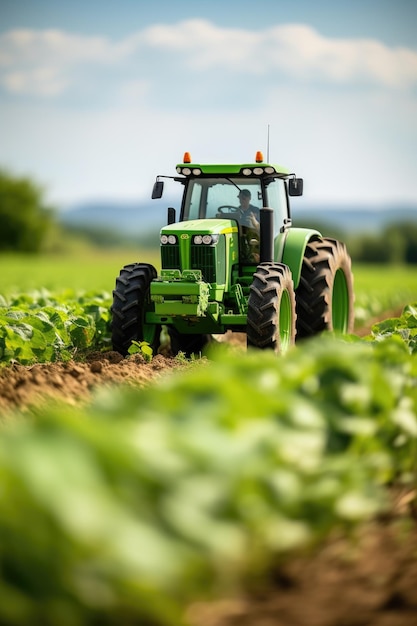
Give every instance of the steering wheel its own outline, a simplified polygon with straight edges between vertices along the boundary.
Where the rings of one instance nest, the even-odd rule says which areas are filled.
[[[222,214],[223,214],[226,212],[222,210],[224,209],[228,209],[231,210],[230,212],[239,212],[239,207],[234,206],[225,204],[227,205],[222,205],[218,207],[217,211]],[[226,211],[228,212],[230,211]]]

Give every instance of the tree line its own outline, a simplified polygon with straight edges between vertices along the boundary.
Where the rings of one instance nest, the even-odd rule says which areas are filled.
[[[356,261],[367,263],[398,264],[417,264],[417,214],[416,216],[416,222],[402,222],[386,226],[380,233],[374,234],[360,234],[355,237],[350,237],[347,243],[352,258]]]
[[[14,176],[4,169],[0,169],[0,251],[40,252],[45,245],[48,237],[54,228],[55,220],[54,210],[46,204],[44,198],[45,194],[44,189],[30,178]]]

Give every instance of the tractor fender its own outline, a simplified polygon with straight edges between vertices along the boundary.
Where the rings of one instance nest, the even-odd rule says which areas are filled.
[[[312,240],[322,236],[320,232],[314,229],[302,228],[290,228],[287,232],[284,244],[282,259],[282,263],[286,264],[291,270],[295,289],[297,288],[300,280],[301,271],[305,250],[308,243]]]

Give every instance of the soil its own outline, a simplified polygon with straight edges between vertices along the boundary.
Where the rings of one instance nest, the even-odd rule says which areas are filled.
[[[354,538],[342,538],[331,540],[310,556],[296,557],[276,567],[267,580],[254,588],[243,597],[226,598],[217,602],[197,603],[189,607],[187,616],[192,626],[417,626],[417,524],[412,512],[406,510],[411,502],[415,502],[416,491],[401,494],[393,504],[393,512],[390,519],[378,520],[361,527]]]
[[[79,361],[48,363],[41,363],[30,366],[24,366],[17,364],[0,369],[0,414],[16,408],[23,408],[33,405],[38,405],[49,398],[60,398],[69,403],[73,404],[88,401],[94,389],[99,386],[123,383],[144,386],[154,379],[174,368],[186,367],[185,364],[176,359],[158,354],[149,363],[139,354],[124,358],[118,352],[110,351],[105,353],[97,352],[92,352],[88,354],[83,362]]]
[[[49,397],[59,397],[72,404],[78,402],[87,400],[96,386],[123,382],[143,386],[153,379],[174,368],[185,367],[184,363],[174,358],[161,354],[156,355],[149,364],[139,353],[124,359],[118,352],[110,351],[105,353],[93,352],[87,354],[84,361],[75,361],[39,364],[24,366],[17,364],[8,367],[0,368],[0,415],[10,409],[36,404]],[[246,335],[242,333],[233,333],[229,331],[224,335],[216,335],[214,339],[220,342],[226,341],[232,346],[245,348],[246,343]],[[365,326],[355,331],[360,337],[370,333],[372,325],[379,320],[374,318]],[[398,316],[402,309],[396,309],[385,313],[380,319]]]
[[[267,580],[252,584],[247,595],[206,603],[196,603],[189,607],[187,618],[192,626],[417,626],[417,531],[416,512],[417,492],[409,491],[397,494],[393,499],[392,511],[390,515],[362,527],[354,541],[341,538],[331,540],[314,554],[294,558],[276,566]],[[59,397],[70,404],[87,402],[96,386],[124,383],[143,386],[171,370],[187,366],[177,359],[159,354],[148,363],[139,355],[133,355],[125,359],[116,352],[98,353],[89,353],[83,362],[75,361],[22,366],[17,364],[0,369],[0,415],[7,415],[10,410],[38,405],[46,399]],[[223,338],[237,345],[242,344],[242,336],[234,335]],[[367,328],[357,334],[367,334]]]

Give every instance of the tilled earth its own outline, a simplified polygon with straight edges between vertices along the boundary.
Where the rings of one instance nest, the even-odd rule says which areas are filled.
[[[341,539],[330,541],[314,554],[309,556],[294,558],[276,568],[267,581],[253,590],[244,597],[229,598],[213,603],[197,603],[189,608],[188,615],[193,626],[417,626],[417,527],[415,522],[403,516],[410,500],[417,496],[413,491],[401,495],[393,505],[392,519],[379,520],[361,528],[354,540]]]
[[[128,383],[143,386],[153,379],[175,367],[180,368],[181,364],[178,360],[160,355],[156,355],[149,364],[142,356],[138,354],[125,359],[118,352],[91,352],[83,362],[76,361],[49,363],[41,363],[30,366],[12,365],[6,368],[0,369],[0,413],[15,408],[22,408],[34,404],[38,404],[47,398],[60,398],[72,404],[88,400],[95,387],[109,384]]]
[[[398,492],[393,499],[392,514],[363,527],[353,542],[340,539],[330,541],[315,554],[294,558],[284,564],[278,565],[267,581],[254,585],[252,591],[244,597],[228,598],[213,603],[196,603],[188,609],[188,617],[192,626],[417,626],[417,528],[415,512],[416,492]],[[123,382],[142,386],[176,368],[185,367],[178,359],[157,354],[149,364],[138,354],[125,359],[116,352],[102,353],[90,353],[83,362],[52,363],[29,366],[13,365],[0,370],[0,414],[7,414],[10,410],[40,403],[46,399],[59,397],[72,404],[87,401],[95,387]]]
[[[184,366],[179,360],[158,353],[148,364],[139,353],[124,359],[117,351],[103,352],[90,352],[83,361],[76,361],[36,364],[31,366],[13,365],[0,369],[0,414],[6,410],[38,403],[49,397],[59,397],[70,403],[73,403],[88,399],[93,389],[99,385],[125,382],[143,386],[166,371]],[[222,336],[216,336],[217,341],[226,341],[238,348],[244,349],[246,342],[246,334],[229,332]],[[367,335],[376,319],[356,332],[361,336]],[[385,314],[382,318],[399,315],[401,310],[399,309]]]

